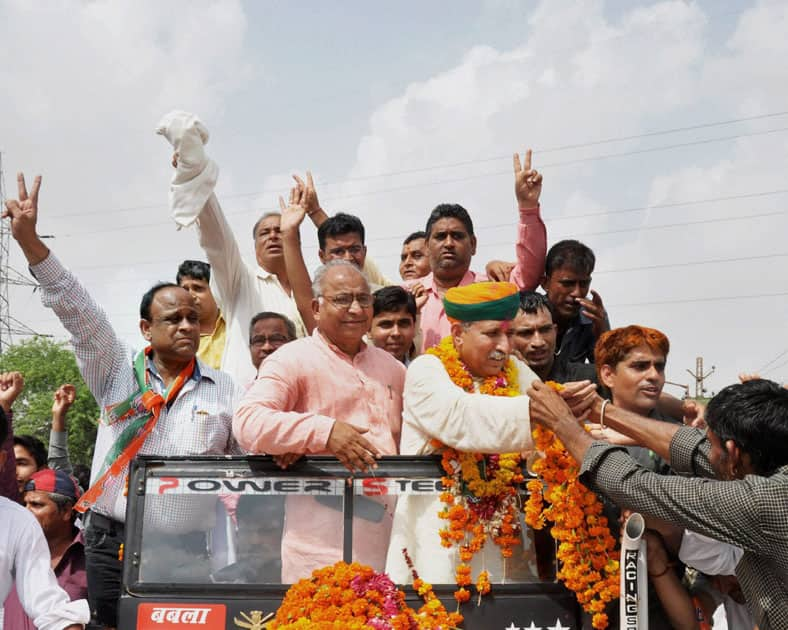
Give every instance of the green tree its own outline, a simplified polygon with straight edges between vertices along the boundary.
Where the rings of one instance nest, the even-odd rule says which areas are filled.
[[[14,405],[14,434],[32,434],[48,444],[52,413],[53,394],[60,385],[71,382],[77,389],[76,399],[67,416],[68,444],[72,463],[91,464],[99,414],[99,408],[79,372],[74,355],[66,343],[59,343],[43,337],[35,337],[9,347],[0,356],[0,372],[18,371],[22,373],[25,381],[24,389]]]

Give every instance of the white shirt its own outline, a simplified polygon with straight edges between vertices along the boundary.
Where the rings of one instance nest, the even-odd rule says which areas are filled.
[[[293,297],[285,292],[276,275],[267,271],[258,265],[249,265],[244,262],[237,242],[215,195],[211,194],[197,216],[200,242],[211,266],[211,287],[227,325],[226,344],[220,368],[231,375],[237,383],[245,383],[256,376],[249,349],[249,328],[252,317],[262,311],[271,311],[283,314],[295,323],[297,336],[305,336],[306,330]]]
[[[90,616],[88,602],[83,599],[70,601],[69,596],[58,584],[52,568],[50,551],[38,521],[29,511],[4,497],[0,497],[0,590],[0,602],[5,601],[14,582],[23,608],[39,630],[61,630],[68,625],[88,623]]]
[[[681,562],[701,572],[711,576],[720,575],[735,575],[736,566],[743,556],[743,550],[739,547],[713,539],[700,533],[685,530],[678,554]]]
[[[716,540],[699,533],[685,530],[679,550],[678,555],[681,562],[709,576],[724,575],[735,575],[735,569],[744,554],[742,549],[733,545]],[[733,630],[744,630],[754,628],[756,624],[746,607],[708,585],[705,589],[713,598],[718,607],[714,614],[713,628],[729,628]]]
[[[529,401],[528,396],[502,397],[466,392],[452,382],[440,359],[432,355],[422,355],[413,360],[407,371],[403,399],[403,423],[400,447],[400,455],[423,455],[435,452],[430,443],[434,437],[458,451],[487,453],[524,452],[533,448],[529,415]],[[396,509],[387,559],[386,569],[395,583],[411,583],[410,574],[401,550],[406,547],[422,579],[430,583],[451,584],[455,582],[455,568],[458,561],[456,548],[447,549],[440,544],[439,531],[446,523],[437,516],[443,505],[437,495],[433,497],[411,496],[400,497]],[[475,577],[483,566],[489,571],[492,583],[515,577],[510,574],[505,575],[499,548],[489,539],[482,552],[476,554],[471,566]],[[524,363],[515,359],[521,391],[525,391],[538,376]]]
[[[205,155],[204,145],[208,139],[208,130],[192,113],[174,111],[164,117],[156,131],[169,140],[178,155],[178,165],[170,187],[169,201],[173,219],[180,228],[197,222],[201,244],[211,266],[211,287],[227,325],[227,335],[221,370],[229,373],[237,383],[246,383],[255,378],[249,347],[249,328],[252,317],[262,311],[272,311],[285,315],[295,324],[297,337],[303,337],[307,332],[292,294],[285,292],[276,276],[256,264],[245,264],[236,240],[214,193],[219,171],[218,166]],[[371,285],[389,284],[371,260],[363,269]]]

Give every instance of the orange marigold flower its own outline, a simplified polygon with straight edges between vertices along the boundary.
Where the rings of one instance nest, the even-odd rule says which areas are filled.
[[[462,587],[454,592],[454,597],[460,604],[469,601],[470,597],[470,591]]]

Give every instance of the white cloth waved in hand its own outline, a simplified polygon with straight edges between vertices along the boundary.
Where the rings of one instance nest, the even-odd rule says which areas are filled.
[[[156,133],[165,137],[172,146],[177,156],[177,166],[171,182],[169,193],[169,203],[173,218],[179,228],[191,225],[214,190],[218,177],[219,170],[217,164],[206,155],[205,146],[209,138],[208,129],[196,115],[185,111],[175,110],[163,116],[156,129]]]

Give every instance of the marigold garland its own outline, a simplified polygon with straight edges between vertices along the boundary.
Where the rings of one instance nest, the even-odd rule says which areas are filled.
[[[421,580],[414,580],[414,587],[425,603],[417,612],[405,603],[405,594],[395,586],[387,574],[375,572],[371,567],[357,563],[338,563],[313,571],[311,578],[300,580],[289,588],[274,618],[267,626],[272,630],[378,630],[449,630],[458,626],[463,617],[457,613],[448,613],[429,585]]]
[[[592,617],[592,627],[600,629],[608,627],[608,619],[604,611],[607,603],[619,597],[619,564],[614,553],[616,543],[609,530],[607,520],[602,514],[602,505],[595,493],[588,490],[578,479],[579,467],[560,441],[551,431],[537,425],[533,430],[535,448],[545,455],[531,467],[542,481],[532,480],[527,485],[530,495],[525,507],[525,522],[535,529],[542,529],[548,521],[552,522],[551,536],[559,543],[557,557],[562,562],[557,576],[569,589],[575,592],[578,602]],[[547,382],[556,392],[564,388],[559,383]]]
[[[486,455],[457,451],[434,439],[430,444],[442,453],[442,466],[447,475],[442,479],[445,490],[440,497],[445,506],[438,515],[449,523],[439,531],[442,546],[449,548],[457,546],[460,560],[456,568],[456,582],[459,588],[454,595],[459,604],[465,602],[472,596],[468,588],[473,582],[470,563],[474,555],[482,549],[488,537],[498,546],[503,559],[512,557],[512,550],[520,541],[521,530],[519,525],[517,501],[518,497],[517,485],[523,481],[520,455],[516,453]],[[474,379],[461,360],[451,337],[446,337],[436,346],[426,351],[440,359],[452,381],[467,392],[474,392]],[[483,379],[478,393],[496,396],[519,396],[519,383],[516,365],[510,358],[500,374]],[[474,584],[479,597],[490,592],[491,588],[488,571],[481,571]]]

